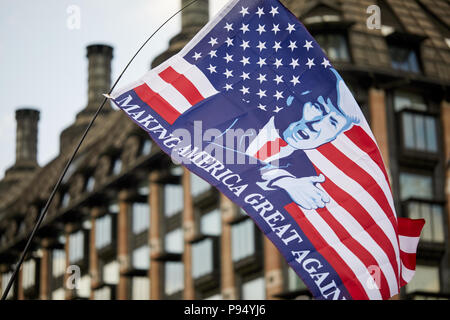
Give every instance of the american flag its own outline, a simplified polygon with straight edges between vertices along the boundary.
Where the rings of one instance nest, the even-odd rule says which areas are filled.
[[[274,243],[317,298],[340,297],[326,292],[322,281],[326,274],[333,274],[334,283],[346,294],[343,298],[364,299],[386,299],[399,293],[399,288],[411,280],[415,269],[415,258],[420,232],[425,221],[397,218],[387,172],[374,137],[356,102],[320,47],[299,21],[278,0],[231,0],[179,53],[149,72],[139,80],[114,94],[114,100],[120,108],[130,110],[127,96],[168,127],[188,127],[193,120],[203,120],[211,126],[224,123],[235,115],[258,127],[276,126],[275,121],[279,115],[286,124],[291,123],[293,100],[305,105],[312,88],[325,96],[335,96],[340,110],[352,121],[335,136],[319,146],[301,150],[306,157],[303,164],[287,172],[280,168],[270,171],[282,178],[271,179],[265,190],[275,189],[275,182],[287,177],[297,177],[295,170],[301,171],[310,166],[318,178],[313,184],[324,196],[317,202],[303,206],[287,196],[267,191],[267,197],[285,216],[286,221],[292,221],[304,240],[301,245],[309,245],[308,250],[299,251],[287,250],[262,221],[243,201],[232,194],[203,171],[193,166],[188,168],[224,192],[234,201],[245,208],[258,225]],[[246,149],[246,154],[260,160],[258,169],[253,170],[252,181],[261,180],[258,176],[262,165],[278,157],[288,158],[292,152],[285,136],[261,134]],[[292,259],[292,252],[307,252],[324,259],[323,273],[311,274],[305,266],[305,259]],[[320,119],[328,118],[331,124],[336,126],[327,105],[334,105],[323,98]],[[310,129],[297,131],[297,137],[310,138],[311,133],[319,131],[316,124],[310,124]],[[126,113],[142,127],[141,114]],[[248,167],[240,169],[233,169],[249,172]]]

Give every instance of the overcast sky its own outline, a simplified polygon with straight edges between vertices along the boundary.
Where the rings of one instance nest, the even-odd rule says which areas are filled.
[[[89,0],[44,0],[40,1],[22,0],[0,0],[0,7],[0,157],[0,179],[6,169],[13,165],[15,158],[15,109],[23,107],[31,107],[40,110],[40,116],[38,142],[38,163],[44,165],[58,154],[60,132],[74,121],[76,113],[85,107],[87,102],[87,69],[86,46],[95,43],[107,44],[114,47],[114,57],[112,63],[112,82],[116,79],[121,70],[139,47],[152,32],[171,15],[180,9],[181,0]],[[119,83],[118,88],[137,79],[147,70],[152,59],[167,48],[169,39],[180,31],[180,16],[177,16],[157,34],[135,60]],[[228,0],[210,0],[210,17],[215,14]],[[78,25],[77,16],[78,10],[80,19]]]

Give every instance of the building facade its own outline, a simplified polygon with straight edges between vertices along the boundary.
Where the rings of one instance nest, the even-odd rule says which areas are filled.
[[[11,299],[309,299],[310,293],[272,245],[242,210],[200,178],[175,164],[150,140],[148,136],[123,114],[106,107],[99,117],[67,173],[9,295]],[[450,5],[444,0],[284,0],[284,4],[300,19],[320,44],[353,92],[373,130],[388,170],[398,216],[426,219],[417,257],[417,272],[412,282],[401,291],[400,299],[433,299],[450,297],[449,221],[450,215]],[[16,161],[0,183],[0,287],[4,290],[28,236],[80,136],[110,85],[110,70],[113,48],[103,45],[92,45],[87,48],[89,71],[87,106],[77,114],[76,119],[60,136],[60,155],[40,168],[36,161],[39,112],[31,108],[17,109]],[[169,42],[169,49],[151,62],[154,67],[180,50],[208,20],[208,0],[200,0],[182,13],[182,31]],[[375,3],[381,10],[381,28],[369,29],[367,8]]]

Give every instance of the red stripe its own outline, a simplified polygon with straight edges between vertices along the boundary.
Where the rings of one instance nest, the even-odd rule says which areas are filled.
[[[356,145],[362,150],[369,155],[372,159],[379,167],[382,171],[390,188],[390,184],[386,169],[379,150],[378,147],[371,137],[365,132],[363,128],[355,125],[351,129],[344,132],[345,135]]]
[[[398,230],[399,235],[411,237],[420,237],[420,234],[423,227],[425,223],[425,219],[416,219],[402,218],[398,218],[398,226],[399,232]]]
[[[383,230],[375,221],[363,206],[351,195],[340,188],[333,182],[322,172],[316,167],[317,174],[322,174],[326,177],[325,181],[321,184],[327,193],[331,195],[335,201],[357,220],[360,225],[381,248],[386,254],[390,262],[397,277],[398,282],[398,268],[397,257],[393,245]]]
[[[405,267],[411,270],[415,270],[416,266],[416,254],[412,253],[407,253],[403,251],[400,251],[400,258],[402,262]]]
[[[301,209],[294,203],[290,203],[284,207],[287,212],[288,211],[317,250],[327,261],[338,274],[347,290],[354,300],[367,300],[368,297],[363,287],[353,272],[341,258],[333,248],[329,246],[320,234],[316,230],[304,215]]]
[[[344,244],[366,267],[369,271],[371,266],[377,266],[379,267],[377,262],[369,251],[364,247],[356,240],[353,237],[333,216],[326,207],[324,208],[320,208],[316,210],[317,212],[325,221],[335,233],[338,237],[342,244]],[[388,299],[390,295],[389,285],[383,272],[380,272],[380,283],[375,282],[379,288],[383,299]],[[377,280],[375,277],[374,279],[376,282]]]
[[[157,93],[150,89],[151,88],[145,83],[133,89],[141,100],[147,104],[151,108],[156,112],[165,120],[170,124],[173,124],[175,121],[181,114],[174,108],[163,98]]]
[[[331,143],[327,143],[317,148],[318,151],[350,178],[362,186],[379,205],[391,222],[395,231],[397,231],[397,221],[395,215],[390,206],[385,194],[374,178],[344,154]]]
[[[204,98],[191,81],[182,74],[177,72],[170,66],[158,74],[165,81],[169,83],[174,87],[188,100],[192,106],[201,101],[205,99]]]
[[[275,139],[277,140],[266,142],[257,152],[254,156],[255,157],[260,160],[264,160],[270,157],[275,154],[279,153],[282,147],[288,146],[287,145],[287,143],[283,140],[280,138]]]

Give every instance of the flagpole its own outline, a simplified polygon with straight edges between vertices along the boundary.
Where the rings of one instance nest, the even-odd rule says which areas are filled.
[[[199,0],[193,0],[171,16],[154,31],[146,40],[136,52],[126,65],[110,89],[108,94],[104,94],[104,99],[94,115],[90,121],[66,165],[63,170],[46,203],[31,233],[16,265],[12,275],[8,282],[7,286],[0,300],[6,300],[9,292],[15,280],[36,233],[43,221],[50,205],[66,173],[74,159],[80,147],[97,117],[110,97],[110,95],[132,62],[135,58],[156,33],[174,17],[192,4]]]

